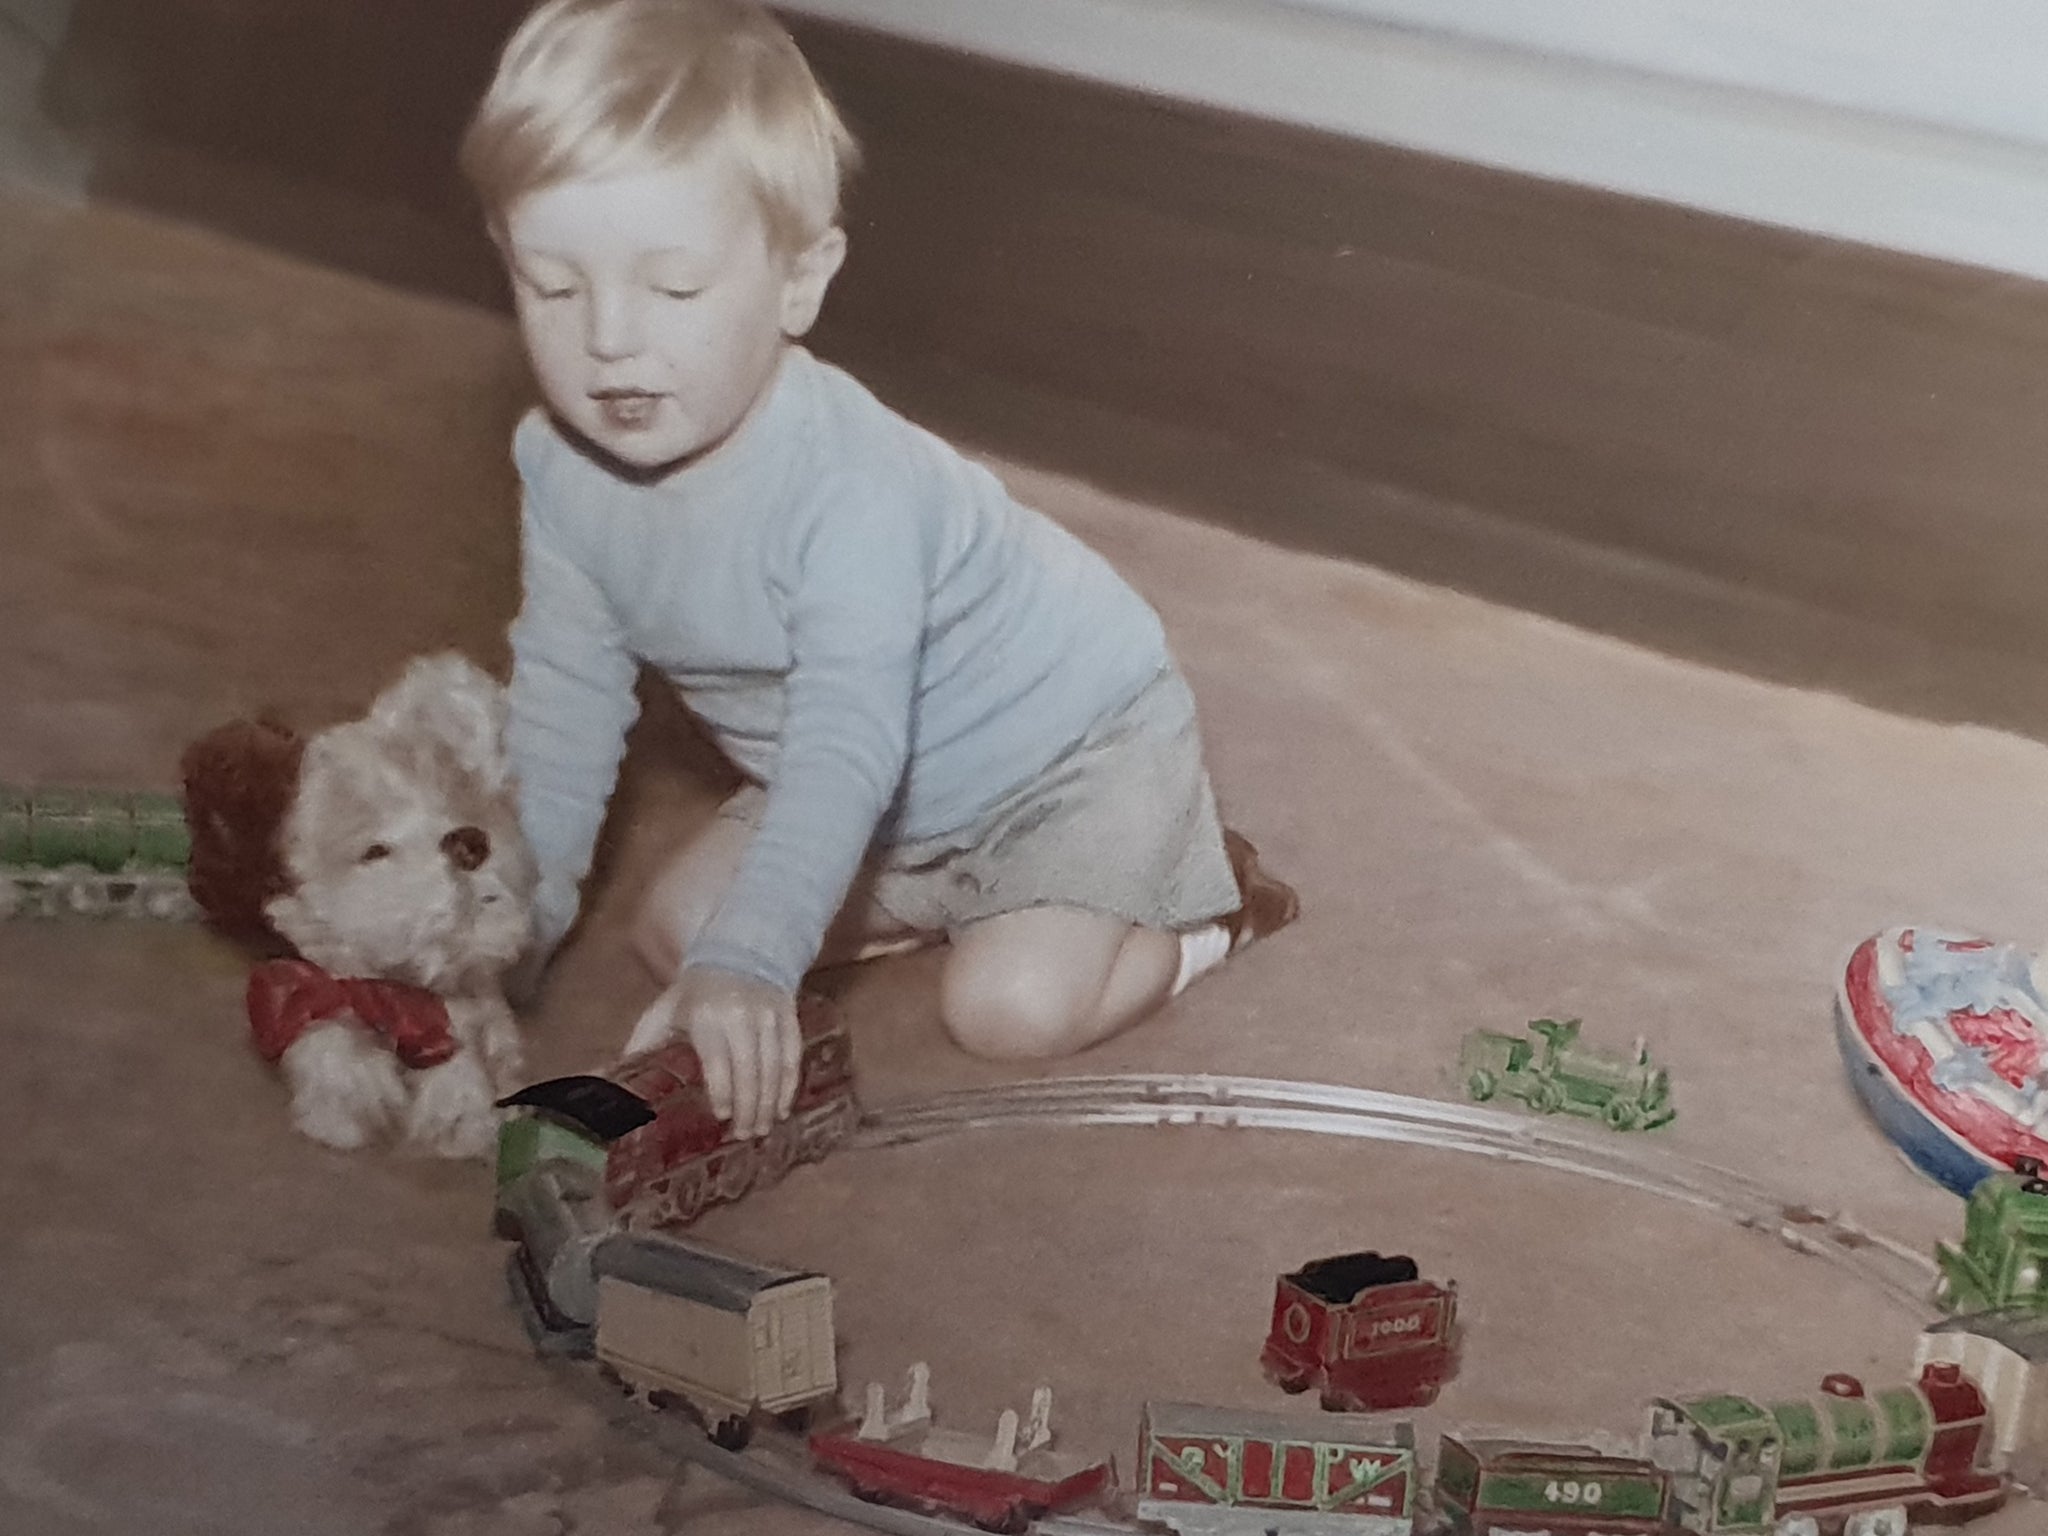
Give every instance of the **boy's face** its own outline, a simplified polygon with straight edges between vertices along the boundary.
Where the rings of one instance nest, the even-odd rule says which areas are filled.
[[[524,197],[506,211],[503,234],[519,321],[539,387],[555,414],[596,446],[635,469],[661,471],[717,446],[745,419],[772,379],[785,341],[808,331],[843,253],[843,236],[834,228],[806,251],[789,256],[772,249],[760,207],[732,154],[714,140],[677,165],[562,183]]]

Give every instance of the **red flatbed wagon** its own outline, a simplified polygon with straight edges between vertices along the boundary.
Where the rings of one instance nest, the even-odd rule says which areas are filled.
[[[1035,1392],[1030,1415],[1021,1424],[1015,1410],[1004,1410],[993,1439],[932,1427],[921,1370],[913,1372],[911,1402],[893,1418],[883,1414],[879,1386],[869,1387],[868,1411],[857,1430],[814,1434],[809,1445],[817,1465],[844,1481],[863,1499],[966,1519],[989,1531],[1022,1532],[1041,1514],[1077,1508],[1107,1491],[1113,1475],[1108,1461],[1053,1450],[1050,1445],[1050,1389]]]

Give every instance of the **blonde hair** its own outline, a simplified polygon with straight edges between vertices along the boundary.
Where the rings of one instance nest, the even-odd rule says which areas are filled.
[[[545,0],[514,33],[461,144],[460,164],[483,201],[494,231],[514,201],[566,181],[671,165],[718,135],[725,134],[754,186],[772,243],[785,253],[803,250],[838,222],[842,182],[858,160],[855,142],[787,31],[754,0]]]

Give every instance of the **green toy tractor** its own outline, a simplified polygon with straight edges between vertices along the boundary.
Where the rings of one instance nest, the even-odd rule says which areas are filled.
[[[1515,1035],[1482,1029],[1471,1032],[1464,1041],[1459,1071],[1470,1097],[1482,1103],[1504,1094],[1543,1114],[1562,1113],[1598,1119],[1614,1130],[1655,1129],[1675,1119],[1667,1071],[1651,1063],[1646,1044],[1638,1039],[1630,1055],[1599,1051],[1578,1043],[1580,1020],[1534,1019],[1525,1034]]]

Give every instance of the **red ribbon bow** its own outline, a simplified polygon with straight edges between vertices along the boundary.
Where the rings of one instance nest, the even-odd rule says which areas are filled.
[[[255,1047],[265,1060],[275,1063],[308,1028],[347,1013],[376,1034],[408,1068],[422,1068],[448,1061],[457,1051],[444,999],[425,989],[395,981],[338,977],[302,959],[277,959],[258,964],[250,975],[245,999]]]

